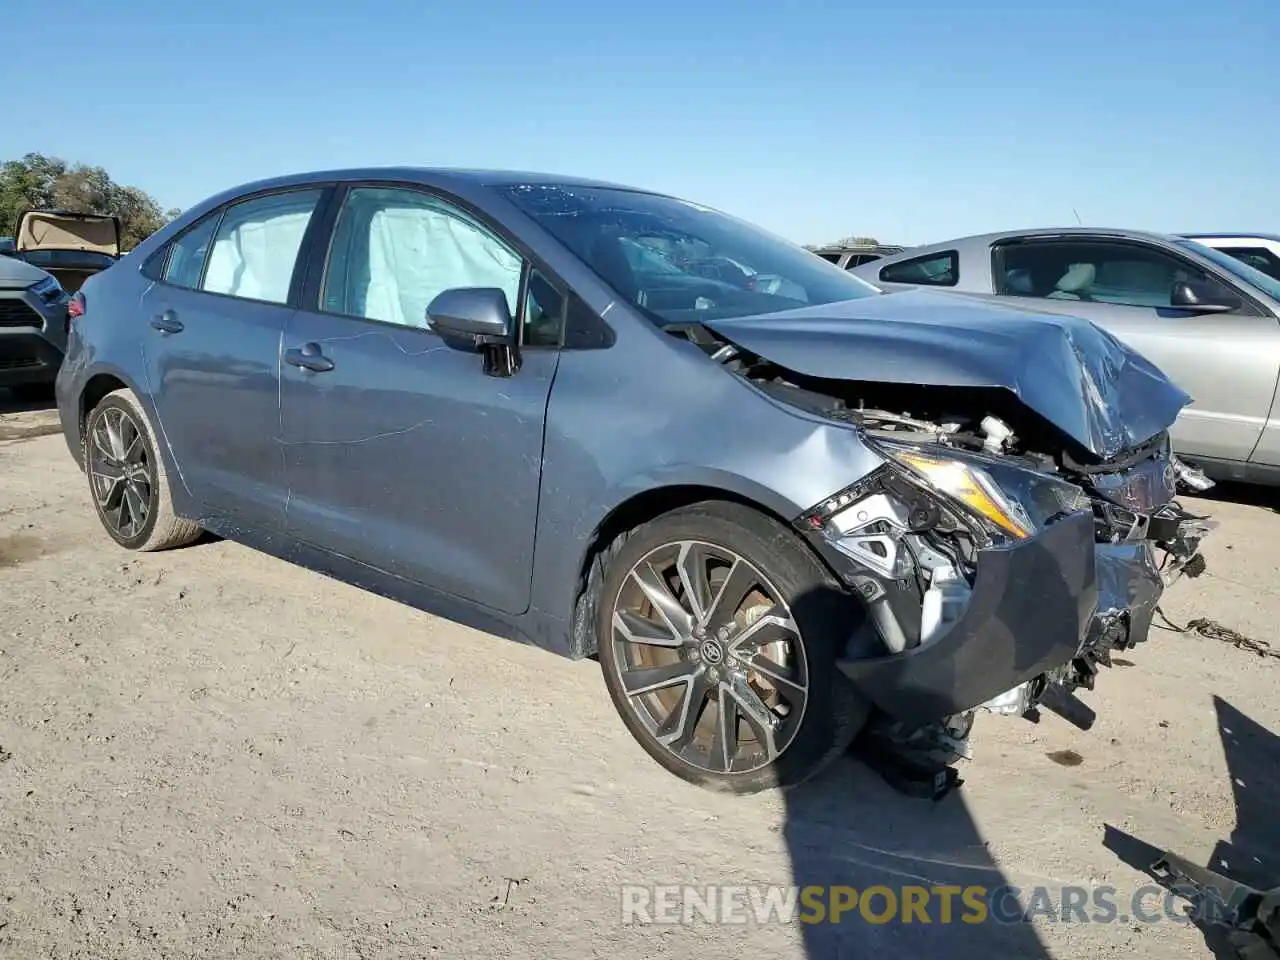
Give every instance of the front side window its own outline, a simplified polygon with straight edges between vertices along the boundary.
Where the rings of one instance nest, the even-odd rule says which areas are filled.
[[[503,191],[515,205],[571,251],[616,292],[656,323],[665,324],[753,315],[878,295],[876,288],[806,250],[723,213],[669,197],[616,188],[552,184],[512,184]]]
[[[262,196],[234,204],[227,208],[218,226],[200,289],[213,293],[278,304],[286,303],[304,234],[323,191],[319,188]]]
[[[919,285],[954,286],[958,279],[958,255],[956,251],[945,251],[893,263],[882,268],[879,273],[879,279],[884,282]]]
[[[488,287],[502,289],[513,314],[518,306],[523,259],[492,233],[455,208],[431,196],[410,189],[373,187],[350,190],[335,228],[320,302],[323,311],[411,327],[426,328],[428,304],[442,291],[461,287]],[[545,323],[540,319],[540,329],[545,335]]]
[[[1220,290],[1224,297],[1232,296],[1217,280],[1191,263],[1152,247],[1131,243],[1083,240],[1058,240],[1008,244],[997,247],[995,253],[996,293],[1059,300],[1093,302],[1149,308],[1171,307],[1174,285],[1189,283]]]
[[[162,278],[166,283],[193,290],[198,288],[204,265],[219,219],[217,213],[207,217],[174,240],[171,244]]]

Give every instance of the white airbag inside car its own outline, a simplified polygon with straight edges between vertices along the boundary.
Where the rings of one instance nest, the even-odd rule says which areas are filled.
[[[379,208],[369,220],[369,275],[362,314],[367,317],[408,326],[426,327],[426,308],[441,291],[459,287],[494,287],[504,290],[510,310],[517,305],[522,260],[494,238],[468,222],[426,206],[405,206]]]
[[[1062,299],[1079,299],[1088,292],[1096,277],[1096,267],[1091,263],[1079,263],[1071,265],[1064,275],[1056,282],[1054,292],[1049,294],[1047,298]]]
[[[296,258],[312,211],[309,207],[297,212],[262,211],[256,215],[251,213],[243,220],[233,220],[236,210],[229,211],[219,230],[210,256],[203,288],[207,291],[275,303],[286,303]]]

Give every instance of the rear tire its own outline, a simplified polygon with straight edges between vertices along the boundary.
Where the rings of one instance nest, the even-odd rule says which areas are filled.
[[[165,464],[149,420],[135,394],[126,388],[106,395],[87,416],[83,440],[83,463],[96,513],[105,530],[120,546],[133,551],[152,552],[184,546],[196,540],[203,531],[198,525],[177,515],[173,506]]]
[[[619,537],[606,550],[591,582],[600,664],[611,697],[629,731],[653,759],[677,776],[706,788],[743,794],[802,783],[845,750],[864,725],[871,709],[834,664],[863,617],[862,605],[847,592],[792,531],[760,512],[736,503],[709,501],[672,511]]]

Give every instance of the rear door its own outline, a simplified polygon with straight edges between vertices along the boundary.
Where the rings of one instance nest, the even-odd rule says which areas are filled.
[[[289,490],[285,529],[298,539],[458,597],[509,613],[523,613],[529,601],[547,403],[558,360],[565,296],[505,238],[448,199],[410,186],[353,185],[332,211],[335,225],[329,242],[317,244],[303,309],[290,317],[285,331],[281,389],[281,437]],[[520,368],[510,377],[486,374],[481,355],[450,348],[427,326],[426,307],[444,289],[477,286],[503,289],[522,335]]]
[[[1256,303],[1246,299],[1240,309],[1227,313],[1200,314],[1170,306],[1173,285],[1184,280],[1214,285],[1239,299],[1236,289],[1195,262],[1156,245],[1125,239],[1071,236],[1004,241],[993,248],[993,277],[996,293],[1039,309],[1085,317],[1106,329],[1149,359],[1194,399],[1171,430],[1177,448],[1188,455],[1247,462],[1256,447],[1267,420],[1280,372],[1280,324]]]
[[[316,186],[254,196],[213,212],[172,240],[158,279],[142,297],[143,328],[140,339],[157,414],[183,483],[210,513],[260,526],[280,526],[286,494],[279,437],[279,361],[281,336],[292,310],[298,254],[306,231],[324,191]]]

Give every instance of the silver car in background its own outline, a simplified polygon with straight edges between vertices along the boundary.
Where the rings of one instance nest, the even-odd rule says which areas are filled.
[[[1193,398],[1170,432],[1176,450],[1215,478],[1280,484],[1280,409],[1275,402],[1280,370],[1280,282],[1236,258],[1187,238],[1132,231],[1080,228],[1057,228],[985,234],[920,247],[855,268],[854,273],[886,290],[922,287],[1005,301],[1020,308],[1083,317],[1114,334],[1158,366]]]

